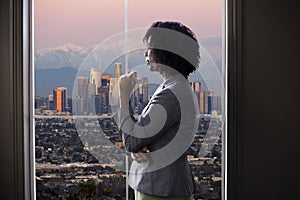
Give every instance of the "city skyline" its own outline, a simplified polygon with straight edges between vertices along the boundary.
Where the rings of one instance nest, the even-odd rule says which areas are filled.
[[[113,113],[119,108],[118,95],[118,81],[122,73],[122,63],[116,61],[114,70],[114,74],[101,73],[100,71],[95,68],[91,68],[89,76],[78,76],[76,80],[77,89],[71,98],[67,98],[68,87],[58,87],[53,89],[53,94],[49,94],[47,102],[43,102],[43,98],[36,96],[36,100],[35,109],[47,110],[43,113],[52,115],[56,112],[65,112],[77,115],[86,115],[95,114],[99,115]],[[191,87],[198,101],[199,111],[200,114],[221,115],[221,96],[215,95],[213,91],[209,91],[202,88],[202,83],[198,81],[190,81]],[[148,78],[146,77],[139,77],[137,72],[135,72],[136,82],[136,86],[134,91],[132,94],[132,104],[135,114],[140,114],[148,102],[151,97],[152,93],[149,93]]]

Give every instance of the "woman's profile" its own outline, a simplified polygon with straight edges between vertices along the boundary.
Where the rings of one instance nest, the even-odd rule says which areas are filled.
[[[133,160],[129,173],[129,184],[135,191],[135,199],[139,200],[150,199],[192,199],[194,191],[194,182],[192,173],[187,158],[187,151],[193,140],[194,134],[197,124],[196,118],[198,105],[195,100],[193,92],[187,79],[190,73],[194,72],[197,68],[199,64],[199,45],[193,32],[186,26],[178,22],[163,22],[159,21],[152,24],[147,31],[143,39],[146,46],[145,56],[147,64],[151,72],[159,72],[164,81],[157,89],[137,120],[133,120],[131,116],[130,102],[130,93],[135,86],[134,72],[121,76],[119,82],[120,108],[116,114],[115,119],[122,133],[122,138],[126,151],[132,153]]]

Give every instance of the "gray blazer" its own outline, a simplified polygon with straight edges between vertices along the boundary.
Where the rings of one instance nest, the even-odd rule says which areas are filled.
[[[167,80],[159,86],[137,121],[132,120],[129,107],[122,107],[115,116],[115,120],[122,132],[123,141],[126,151],[134,153],[147,146],[151,153],[147,153],[148,161],[143,163],[139,163],[133,160],[129,173],[129,185],[136,190],[147,194],[166,197],[191,196],[194,192],[194,181],[191,169],[188,163],[186,154],[193,140],[197,124],[196,119],[198,108],[194,94],[187,80],[182,75],[176,75]]]

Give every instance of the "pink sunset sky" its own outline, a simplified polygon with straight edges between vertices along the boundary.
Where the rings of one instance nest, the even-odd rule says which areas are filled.
[[[35,48],[39,49],[55,47],[68,43],[73,43],[82,46],[93,45],[97,44],[114,35],[124,31],[125,22],[124,15],[125,17],[124,0],[34,0],[34,20]],[[191,28],[198,38],[214,36],[221,36],[222,30],[222,6],[223,0],[132,0],[128,0],[128,19],[129,29],[147,27],[155,21],[159,20],[164,21],[168,20],[179,21]]]

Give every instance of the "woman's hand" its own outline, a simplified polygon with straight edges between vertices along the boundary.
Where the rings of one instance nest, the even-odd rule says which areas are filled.
[[[149,149],[147,147],[143,147],[141,150],[136,153],[132,153],[132,157],[135,161],[139,163],[146,162],[148,161],[147,154],[145,154],[149,152]]]
[[[130,93],[133,89],[136,83],[135,80],[135,72],[133,71],[129,73],[121,76],[119,80],[119,90],[120,102],[120,106],[123,106],[128,105],[130,96]]]

